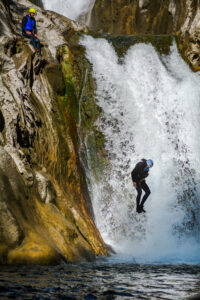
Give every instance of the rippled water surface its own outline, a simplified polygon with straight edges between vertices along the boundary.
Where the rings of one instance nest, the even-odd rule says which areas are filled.
[[[143,265],[128,263],[110,263],[106,261],[102,262],[64,265],[47,267],[37,266],[2,266],[0,270],[0,299],[86,299],[90,300],[97,299],[184,299],[200,292],[200,265]]]

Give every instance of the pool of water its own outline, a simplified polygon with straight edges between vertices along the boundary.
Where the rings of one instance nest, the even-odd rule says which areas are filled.
[[[103,260],[92,263],[66,264],[56,266],[1,266],[0,271],[0,299],[86,299],[90,300],[97,299],[184,299],[193,295],[200,293],[200,265],[174,265],[140,264],[121,262],[114,263],[107,260]]]

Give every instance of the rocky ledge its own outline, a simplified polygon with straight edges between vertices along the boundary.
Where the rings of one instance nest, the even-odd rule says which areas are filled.
[[[49,264],[67,261],[91,260],[100,255],[107,255],[107,249],[94,223],[92,207],[88,191],[85,174],[80,154],[81,150],[79,131],[78,102],[82,87],[73,77],[74,65],[76,65],[77,76],[82,77],[82,70],[76,62],[76,57],[77,45],[70,48],[69,41],[77,39],[79,32],[87,32],[87,28],[83,25],[69,20],[55,13],[37,8],[37,24],[40,38],[43,45],[41,58],[37,56],[29,42],[21,36],[21,18],[32,4],[26,0],[0,0],[1,15],[0,26],[0,122],[0,250],[0,264],[35,264]]]
[[[194,71],[200,71],[200,1],[192,0],[142,0],[128,0],[124,1],[108,0],[96,0],[91,17],[91,27],[96,31],[117,35],[121,34],[126,35],[154,34],[159,35],[167,34],[168,35],[176,35],[178,39],[178,43],[180,51],[183,57],[190,65]]]

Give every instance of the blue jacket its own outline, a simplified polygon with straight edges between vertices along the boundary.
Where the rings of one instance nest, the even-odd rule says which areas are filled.
[[[23,17],[22,22],[22,34],[24,34],[27,32],[25,31],[30,31],[34,33],[35,34],[37,33],[36,22],[34,18],[30,18],[27,14],[27,16]]]

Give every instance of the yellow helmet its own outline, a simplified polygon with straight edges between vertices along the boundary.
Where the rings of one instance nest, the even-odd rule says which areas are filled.
[[[36,9],[32,8],[30,8],[29,11],[29,13],[33,13],[36,14]]]

